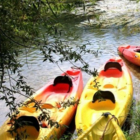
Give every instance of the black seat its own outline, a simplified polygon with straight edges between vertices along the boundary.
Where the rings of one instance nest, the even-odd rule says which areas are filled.
[[[62,76],[59,76],[54,79],[53,87],[54,86],[55,86],[60,83],[65,83],[69,85],[69,87],[68,91],[69,93],[71,86],[72,88],[72,82],[71,78],[66,75]]]
[[[33,116],[22,116],[18,118],[15,122],[15,129],[17,129],[26,125],[28,126],[32,126],[35,127],[38,132],[39,132],[40,126],[39,128],[39,123],[35,117]]]
[[[115,98],[112,92],[110,91],[102,91],[100,90],[96,92],[93,97],[92,103],[93,103],[98,100],[103,100],[108,99],[112,101],[114,104],[115,102]]]
[[[106,65],[104,67],[104,71],[106,71],[110,68],[115,68],[119,70],[120,71],[122,71],[122,65],[121,67],[120,63],[116,62],[110,62],[106,63]]]

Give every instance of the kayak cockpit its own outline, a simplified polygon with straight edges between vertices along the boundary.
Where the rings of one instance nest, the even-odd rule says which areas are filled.
[[[140,53],[140,49],[135,49],[134,52]]]
[[[115,103],[114,104],[111,100],[107,99],[101,100],[101,99],[94,102],[95,103],[90,102],[88,105],[89,108],[97,111],[105,111],[114,110],[115,106],[116,106]]]
[[[62,83],[64,84],[60,83],[55,86],[52,85],[48,86],[47,90],[45,91],[48,91],[44,94],[53,93],[51,94],[55,93],[53,94],[59,94],[59,93],[63,94],[67,93],[67,94],[71,92],[72,88],[71,86],[70,88],[68,84],[66,84]]]
[[[104,71],[106,71],[111,68],[112,70],[112,68],[117,69],[120,71],[122,71],[122,67],[120,63],[116,62],[107,62],[105,66],[104,67]]]
[[[54,79],[53,87],[54,86],[54,91],[56,92],[57,91],[61,89],[63,89],[64,90],[65,88],[67,88],[66,85],[69,85],[69,87],[67,91],[67,94],[70,91],[70,88],[72,87],[72,81],[71,78],[65,75],[64,76],[59,76]],[[57,86],[58,84],[59,86]],[[57,87],[57,88],[56,87]],[[56,89],[55,88],[56,88]],[[65,91],[66,92],[66,91]]]
[[[102,91],[100,90],[96,92],[93,97],[92,103],[96,102],[98,100],[104,100],[108,99],[112,101],[114,104],[115,102],[115,98],[112,92],[110,91]]]
[[[92,102],[92,104],[90,101],[89,106],[89,107],[96,110],[111,110],[115,108],[115,99],[114,94],[110,91],[102,91],[100,90],[96,92],[93,97]]]
[[[121,77],[123,72],[122,71],[122,64],[118,62],[112,62],[114,61],[110,62],[107,62],[104,67],[104,68],[100,73],[99,75],[102,76],[109,77],[113,77],[117,78]]]
[[[41,94],[39,94],[34,98],[37,100],[42,101],[42,103],[45,103],[47,101],[54,100],[58,102],[62,101],[73,92],[74,86],[73,87],[73,82],[71,78],[65,75],[64,76],[60,76],[56,77],[52,83],[51,84],[46,86],[43,90],[42,92],[41,90]]]
[[[15,136],[18,140],[19,137],[23,139],[27,138],[27,137],[31,139],[35,139],[39,136],[40,126],[38,120],[33,116],[22,116],[18,118],[14,123],[14,127],[12,127],[7,131],[10,133],[10,137],[11,137]]]

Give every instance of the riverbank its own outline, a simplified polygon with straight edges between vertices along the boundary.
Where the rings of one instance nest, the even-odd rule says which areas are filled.
[[[96,12],[94,13],[101,16],[97,17],[93,16],[93,18],[89,20],[89,19],[81,23],[81,26],[89,25],[92,26],[97,25],[101,27],[117,27],[121,26],[121,27],[125,25],[126,26],[132,27],[136,26],[135,27],[140,25],[140,11],[139,6],[140,8],[140,2],[133,1],[127,0],[107,0],[101,0],[103,1],[98,1],[95,6],[92,6],[92,4],[90,2],[86,4],[85,14],[88,15],[93,15],[93,12]],[[136,29],[140,31],[140,29],[138,28]]]

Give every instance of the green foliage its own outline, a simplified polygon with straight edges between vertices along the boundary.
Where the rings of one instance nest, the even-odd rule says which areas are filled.
[[[126,137],[127,140],[136,140],[140,138],[140,132],[139,134],[140,130],[140,119],[139,121],[140,115],[140,108],[139,103],[134,105],[131,107],[130,113],[130,117],[131,116],[128,121],[129,121],[131,128],[130,130],[126,131],[124,131],[124,133]]]
[[[60,102],[60,106],[63,108],[66,108],[72,106],[78,105],[79,101],[80,100],[76,100],[73,98],[71,98],[66,101],[64,101]]]
[[[14,125],[16,121],[17,117],[19,113],[18,109],[21,105],[28,106],[29,103],[34,102],[34,107],[42,112],[38,117],[38,121],[47,120],[50,126],[54,126],[59,127],[58,123],[50,119],[49,113],[41,108],[40,102],[35,100],[29,97],[34,93],[32,88],[27,84],[25,78],[22,74],[21,67],[22,67],[21,62],[17,59],[20,54],[25,50],[34,48],[39,49],[44,57],[44,61],[46,61],[58,64],[60,62],[68,61],[75,66],[75,62],[81,62],[81,69],[86,72],[96,77],[97,72],[94,68],[94,71],[89,70],[89,66],[87,62],[81,56],[90,53],[96,56],[100,52],[87,49],[86,44],[74,48],[70,46],[65,42],[60,39],[62,32],[64,36],[73,35],[74,34],[68,34],[65,32],[63,32],[64,26],[62,21],[64,21],[65,17],[64,15],[69,16],[71,15],[70,11],[74,11],[77,6],[79,5],[83,7],[83,10],[85,10],[85,1],[83,0],[48,0],[10,0],[6,1],[2,0],[0,2],[0,18],[2,22],[0,22],[0,100],[4,100],[10,111],[7,115],[11,118],[11,132],[16,130]],[[16,94],[19,94],[31,100],[28,104],[24,104],[16,101]],[[68,100],[67,102],[61,102],[60,104],[65,108],[71,105],[74,105],[78,103],[78,101],[72,100],[73,101]],[[41,29],[45,29],[46,35],[43,35],[44,39],[39,39],[42,33]],[[53,41],[49,41],[49,37],[53,37]],[[56,55],[59,56],[57,60],[55,58]],[[20,135],[17,135],[17,139],[19,139]],[[77,16],[74,17],[77,18]]]
[[[140,137],[140,133],[138,132],[136,132],[132,134],[126,133],[125,132],[126,140],[138,140]]]
[[[90,74],[91,75],[95,76],[97,75],[97,71],[95,68],[94,71],[92,71],[89,69],[89,65],[88,62],[87,62],[82,58],[83,56],[84,55],[89,53],[94,55],[98,52],[88,49],[87,50],[85,43],[84,45],[79,47],[80,46],[77,46],[74,48],[64,43],[60,40],[58,42],[58,39],[55,43],[55,46],[53,43],[48,45],[48,43],[47,45],[45,41],[45,43],[41,49],[42,53],[44,56],[44,61],[47,61],[58,64],[60,62],[68,61],[73,65],[76,67],[76,65],[74,65],[75,62],[80,61],[83,66],[80,68],[84,71]],[[59,56],[57,60],[56,59],[56,55]]]
[[[73,134],[70,132],[65,135],[65,134],[59,139],[62,140],[69,140],[72,136]]]
[[[134,123],[136,131],[139,132],[140,130],[140,119],[139,121],[140,115],[140,106],[138,105],[136,106],[136,110],[134,110],[132,116],[133,114],[132,121]]]

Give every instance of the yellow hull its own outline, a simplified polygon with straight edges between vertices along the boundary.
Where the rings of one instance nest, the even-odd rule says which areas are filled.
[[[131,77],[129,72],[127,68],[123,62],[121,58],[114,58],[116,59],[111,59],[98,71],[99,75],[96,77],[92,77],[88,82],[85,87],[81,97],[80,102],[77,109],[75,123],[76,121],[76,128],[78,132],[80,130],[84,132],[91,128],[92,130],[92,135],[88,134],[90,140],[90,136],[92,140],[99,140],[104,134],[104,139],[102,140],[121,140],[117,138],[118,133],[117,135],[118,130],[120,135],[120,132],[123,136],[121,129],[117,128],[116,127],[113,122],[109,122],[109,118],[113,115],[117,118],[119,126],[121,127],[124,123],[128,114],[132,102],[133,96],[133,89]],[[101,116],[105,113],[106,114],[112,114],[110,115],[106,115],[109,117]],[[122,140],[126,139],[124,138],[126,137],[122,136]]]
[[[109,117],[105,119],[104,116],[101,116],[96,122],[79,136],[76,140],[85,140],[83,139],[90,140],[111,140],[109,139],[114,140],[126,140],[124,135],[121,129],[116,121],[116,118],[109,116],[107,116]],[[106,121],[107,122],[103,132],[100,134],[98,134],[97,129],[102,125],[103,121]],[[106,133],[107,130],[110,133]]]

